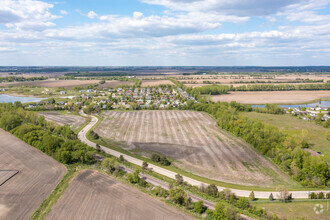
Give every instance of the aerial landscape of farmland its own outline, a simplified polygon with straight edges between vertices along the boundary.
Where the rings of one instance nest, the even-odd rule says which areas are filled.
[[[0,0],[0,220],[123,220],[194,219],[217,220],[330,220],[330,0],[280,0],[276,1],[254,0],[117,0],[110,1]]]

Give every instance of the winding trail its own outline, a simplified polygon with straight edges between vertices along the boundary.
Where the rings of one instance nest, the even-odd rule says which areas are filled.
[[[82,113],[80,114],[87,117],[90,116],[92,121],[87,125],[79,132],[78,137],[81,141],[94,148],[96,148],[96,143],[93,142],[87,139],[86,135],[89,130],[98,122],[98,118],[94,116]],[[142,166],[143,161],[141,160],[120,152],[111,149],[103,146],[100,146],[102,150],[106,153],[119,158],[121,154],[127,162],[129,162],[139,166]],[[148,168],[155,172],[170,178],[175,179],[175,176],[177,173],[155,165],[149,163]],[[263,199],[268,199],[271,192],[275,198],[278,198],[278,192],[262,191],[254,191],[255,197]],[[308,198],[308,195],[311,191],[291,191],[292,197],[297,199]],[[198,187],[202,185],[206,186],[209,184],[187,177],[183,176],[184,181],[190,184]],[[245,190],[233,189],[229,189],[238,196],[243,197],[248,197],[251,192],[250,190]],[[330,192],[330,190],[320,190],[318,191],[313,191],[314,193],[322,192],[326,193]],[[217,186],[219,191],[223,191],[226,187]]]

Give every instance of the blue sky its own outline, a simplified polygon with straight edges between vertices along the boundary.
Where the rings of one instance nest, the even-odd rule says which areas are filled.
[[[221,66],[244,65],[274,66],[317,65],[330,65],[330,0],[144,0],[60,0],[56,1],[28,0],[0,0],[0,65],[45,65],[49,66],[58,65],[110,66],[141,65],[176,65],[180,66],[191,65],[210,65]]]

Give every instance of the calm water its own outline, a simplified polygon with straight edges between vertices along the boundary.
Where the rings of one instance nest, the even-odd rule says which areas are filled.
[[[39,102],[45,98],[28,97],[22,97],[7,95],[1,94],[0,97],[0,103],[13,103],[17,101],[20,101],[21,103],[38,102]]]
[[[307,104],[302,104],[286,105],[279,105],[279,107],[292,108],[307,107],[305,108],[313,107],[317,107],[315,106],[322,107],[330,107],[330,101],[321,101],[319,102]],[[264,105],[252,105],[252,107],[264,108],[266,106]]]

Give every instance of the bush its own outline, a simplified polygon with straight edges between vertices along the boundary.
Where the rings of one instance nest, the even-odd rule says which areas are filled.
[[[249,196],[249,200],[252,201],[256,200],[255,199],[255,196],[253,191],[252,191]]]
[[[269,200],[272,201],[274,200],[273,194],[271,193],[269,197]]]
[[[205,207],[203,201],[199,201],[195,203],[194,204],[194,209],[193,207],[195,213],[201,214],[205,212],[207,208]]]
[[[92,130],[90,132],[91,137],[95,140],[99,139],[99,135]]]
[[[184,182],[183,178],[180,174],[176,174],[175,176],[176,182],[179,186],[180,185]]]
[[[166,198],[169,194],[169,192],[161,187],[160,186],[156,186],[158,187],[155,187],[152,191],[153,194],[159,197],[161,197]]]
[[[171,165],[170,161],[166,158],[167,157],[162,155],[155,153],[153,155],[152,153],[151,160],[153,161],[161,164],[162,165],[167,166]]]
[[[218,194],[218,189],[216,185],[212,184],[211,184],[207,186],[205,190],[206,193],[211,196],[216,197]]]
[[[186,194],[183,189],[178,188],[175,188],[171,189],[169,193],[170,197],[171,200],[176,203],[180,205],[183,205],[186,199]]]

